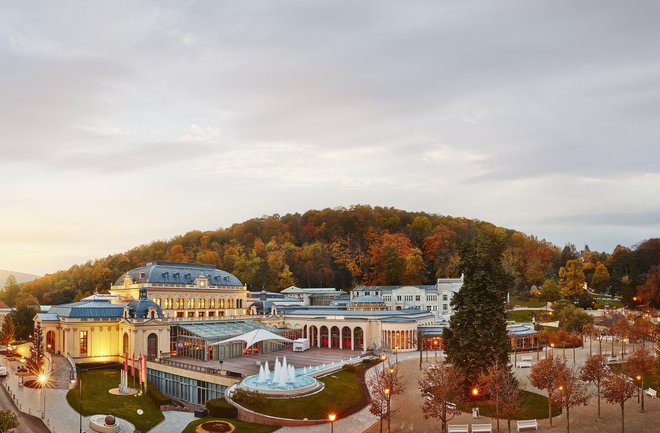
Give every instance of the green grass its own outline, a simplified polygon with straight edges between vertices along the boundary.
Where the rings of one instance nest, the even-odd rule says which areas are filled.
[[[526,300],[513,296],[510,299],[512,307],[518,305],[525,307],[534,308],[538,308],[545,307],[545,302],[534,297],[532,297]]]
[[[548,414],[548,399],[541,395],[527,391],[521,391],[521,410],[511,419],[540,419],[547,418]],[[495,403],[491,401],[485,401],[476,403],[482,416],[495,417]],[[552,405],[552,417],[561,414],[561,407]],[[470,412],[475,403],[469,404],[461,405],[461,409],[467,412]]]
[[[164,419],[162,412],[146,395],[124,396],[111,395],[108,391],[113,388],[117,388],[120,381],[120,372],[118,368],[109,367],[104,369],[85,371],[81,372],[83,388],[83,415],[87,416],[97,414],[110,414],[126,420],[135,425],[136,429],[145,432],[149,430]],[[80,381],[76,382],[76,387],[67,393],[67,400],[74,410],[80,413],[80,398],[79,389]],[[144,411],[143,415],[137,415],[137,408]],[[129,378],[129,385],[132,385],[132,379]]]
[[[215,420],[220,420],[228,422],[235,426],[234,433],[270,433],[280,428],[279,426],[272,426],[247,423],[235,419],[215,418],[205,418],[192,421],[181,433],[195,433],[196,427],[205,422]]]
[[[531,322],[533,314],[535,313],[535,311],[527,310],[519,310],[515,311],[509,311],[507,314],[507,320],[518,322]]]
[[[364,371],[372,365],[358,365],[355,372],[343,370],[332,374],[318,380],[325,384],[325,388],[319,393],[305,397],[286,399],[268,399],[265,405],[257,407],[245,406],[253,411],[272,416],[295,419],[325,419],[329,413],[336,413],[339,418],[344,414],[354,412],[350,409],[363,406],[368,400],[366,389],[362,383]]]
[[[595,299],[596,297],[600,298],[604,296],[605,295],[596,295],[595,297],[594,295],[595,307],[598,309],[603,309],[606,303],[609,307],[615,308],[619,308],[623,306],[623,304],[620,300],[610,299],[612,298],[604,299]]]

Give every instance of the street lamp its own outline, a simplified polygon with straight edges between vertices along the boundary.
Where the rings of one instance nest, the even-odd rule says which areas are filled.
[[[398,363],[398,352],[399,346],[395,346],[395,363]]]
[[[332,413],[328,415],[328,420],[330,421],[331,427],[331,433],[335,432],[334,431],[334,423],[336,419],[336,414]]]
[[[48,379],[46,375],[42,373],[38,376],[38,380],[41,386],[41,392],[43,396],[43,410],[41,416],[42,419],[45,419],[46,404],[45,401],[45,394],[44,389],[46,385]]]
[[[387,358],[385,354],[381,354],[380,357],[381,362],[383,363],[382,368],[383,372],[385,368],[385,364],[384,362],[386,359]]]
[[[387,420],[388,430],[387,428],[388,433],[390,433],[390,407],[391,389],[386,387],[384,391],[386,395],[387,405]]]

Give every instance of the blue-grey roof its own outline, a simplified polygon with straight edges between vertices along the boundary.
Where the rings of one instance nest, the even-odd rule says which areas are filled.
[[[57,315],[56,314],[44,313],[38,313],[37,315],[39,319],[41,322],[52,321],[59,321],[59,319]]]
[[[414,315],[424,315],[433,316],[432,312],[415,309],[393,310],[377,310],[373,311],[351,310],[330,307],[322,308],[316,307],[306,308],[298,306],[282,306],[278,308],[286,315],[317,315],[324,318],[327,316],[340,316],[363,317],[402,317]]]
[[[66,318],[120,318],[123,314],[123,305],[113,304],[105,300],[97,300],[93,301],[83,301],[66,304],[52,306],[47,314],[51,314]]]
[[[162,308],[153,301],[149,299],[139,299],[130,302],[127,306],[129,310],[129,316],[132,318],[148,318],[148,308],[156,308],[156,318],[163,318]]]
[[[410,323],[415,322],[415,319],[403,317],[389,317],[381,320],[384,322],[393,323]]]
[[[508,333],[512,334],[515,336],[522,336],[536,334],[537,332],[532,324],[516,324],[512,325],[508,325],[506,328]]]
[[[123,274],[116,280],[115,285],[123,285],[124,278],[128,275],[132,278],[134,283],[173,284],[194,284],[194,280],[201,275],[207,276],[209,285],[224,286],[241,286],[243,285],[237,277],[228,272],[216,269],[214,265],[183,263],[177,263],[160,261],[156,261],[131,270]]]
[[[256,329],[263,329],[278,334],[284,333],[285,329],[274,328],[251,320],[245,320],[241,321],[230,321],[211,323],[178,324],[179,327],[201,338],[209,340],[222,340],[238,336]]]
[[[361,296],[354,299],[353,299],[352,303],[384,303],[383,299],[379,297],[375,296]]]
[[[384,293],[391,292],[396,289],[404,287],[416,287],[424,290],[430,292],[437,292],[437,285],[402,285],[380,286],[373,286],[361,285],[354,288],[353,291],[379,291]]]

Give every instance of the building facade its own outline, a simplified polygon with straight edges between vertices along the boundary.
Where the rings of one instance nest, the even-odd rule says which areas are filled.
[[[459,278],[448,278],[438,279],[435,285],[412,285],[390,286],[357,286],[351,293],[351,300],[365,296],[373,296],[381,298],[389,310],[401,310],[412,309],[430,312],[435,316],[437,323],[448,323],[449,319],[453,313],[451,302],[454,295],[463,286],[463,275]]]

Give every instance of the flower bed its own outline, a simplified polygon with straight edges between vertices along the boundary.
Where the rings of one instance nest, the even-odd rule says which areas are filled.
[[[223,421],[209,421],[205,422],[196,428],[197,433],[229,433],[234,431],[235,427],[231,424],[227,422]]]

